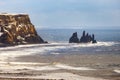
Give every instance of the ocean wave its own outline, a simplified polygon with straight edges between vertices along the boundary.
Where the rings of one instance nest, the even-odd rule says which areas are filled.
[[[112,46],[118,44],[120,44],[119,42],[97,42],[96,44],[86,43],[81,43],[77,45],[74,46],[81,47],[90,47],[103,46]]]
[[[24,52],[34,53],[32,52],[38,52],[49,51],[57,49],[62,49],[73,48],[80,47],[78,48],[87,47],[93,47],[104,46],[108,47],[107,46],[119,45],[120,43],[118,42],[97,42],[96,44],[88,43],[56,43],[42,44],[35,44],[21,45],[14,46],[8,47],[4,47],[0,48],[0,53],[12,52],[19,53],[19,51],[21,52],[25,51]]]
[[[20,70],[24,70],[22,71],[27,70],[35,70],[39,71],[54,70],[58,70],[62,69],[69,70],[97,70],[92,68],[86,67],[76,67],[65,64],[57,63],[56,62],[51,64],[49,63],[34,63],[26,62],[28,63],[24,62],[12,62],[6,63],[0,62],[1,63],[0,68],[0,70],[4,70],[4,72],[8,71],[12,72],[16,71],[14,72],[18,71],[19,73]]]
[[[21,45],[14,46],[6,47],[0,47],[0,50],[7,50],[14,49],[25,48],[38,47],[47,47],[54,46],[52,47],[61,46],[59,47],[64,46],[73,46],[86,47],[99,46],[110,46],[118,44],[120,44],[120,42],[97,42],[96,44],[88,43],[68,43],[64,42],[60,43],[57,43],[53,42],[55,43],[43,44],[35,44]]]
[[[112,45],[120,44],[119,42],[99,42],[95,44],[89,43],[78,43],[80,44],[74,43],[57,43],[41,44],[37,44],[21,45],[9,47],[0,48],[0,61],[6,60],[10,60],[16,57],[21,56],[31,55],[38,54],[60,54],[62,53],[60,52],[65,53],[63,52],[70,53],[66,51],[75,51],[75,49],[79,51],[81,48],[97,47],[101,46],[100,47],[104,46],[105,47],[114,46]],[[100,49],[99,51],[101,51]]]

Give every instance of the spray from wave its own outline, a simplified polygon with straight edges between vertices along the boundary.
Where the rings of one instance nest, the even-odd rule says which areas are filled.
[[[57,43],[41,44],[37,44],[21,45],[9,47],[0,48],[0,61],[3,61],[8,59],[12,59],[12,58],[21,56],[30,55],[41,54],[39,55],[44,54],[60,54],[69,53],[71,50],[71,52],[74,51],[80,51],[78,52],[83,51],[87,51],[86,48],[91,48],[89,49],[94,48],[101,47],[99,48],[104,47],[108,47],[113,46],[119,44],[120,44],[119,42],[98,42],[97,44],[85,43],[84,44],[82,43],[78,44],[74,43],[69,44],[71,43]],[[96,51],[101,51],[97,49]],[[83,49],[84,48],[86,49]]]

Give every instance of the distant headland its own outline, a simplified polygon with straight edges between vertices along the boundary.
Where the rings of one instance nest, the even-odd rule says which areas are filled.
[[[1,13],[0,16],[0,46],[6,46],[11,45],[24,44],[39,43],[45,43],[47,42],[43,40],[37,33],[34,26],[31,22],[28,14],[15,14]]]

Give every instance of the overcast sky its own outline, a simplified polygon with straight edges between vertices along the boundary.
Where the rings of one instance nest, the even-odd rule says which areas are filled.
[[[28,13],[30,16],[32,23],[38,28],[119,28],[120,30],[120,0],[0,0],[0,12],[17,13]]]

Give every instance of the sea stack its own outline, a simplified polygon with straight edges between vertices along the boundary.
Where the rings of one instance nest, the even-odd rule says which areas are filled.
[[[91,43],[89,42],[93,43],[97,43],[97,40],[96,42],[94,34],[90,35],[90,34],[85,32],[84,30],[83,33],[80,39],[80,41],[77,35],[77,32],[73,33],[72,37],[69,39],[69,43]]]
[[[31,22],[29,17],[28,14],[11,14],[4,13],[0,14],[0,44],[9,45],[25,44],[38,43],[45,43],[45,42],[37,33],[34,26]]]
[[[77,35],[77,32],[73,33],[73,34],[69,40],[69,43],[79,43],[79,39]]]
[[[97,43],[97,40],[96,42],[95,37],[93,33],[91,37],[91,34],[90,36],[88,32],[87,35],[84,30],[83,33],[80,39],[80,43],[87,43],[92,42],[93,43]]]

